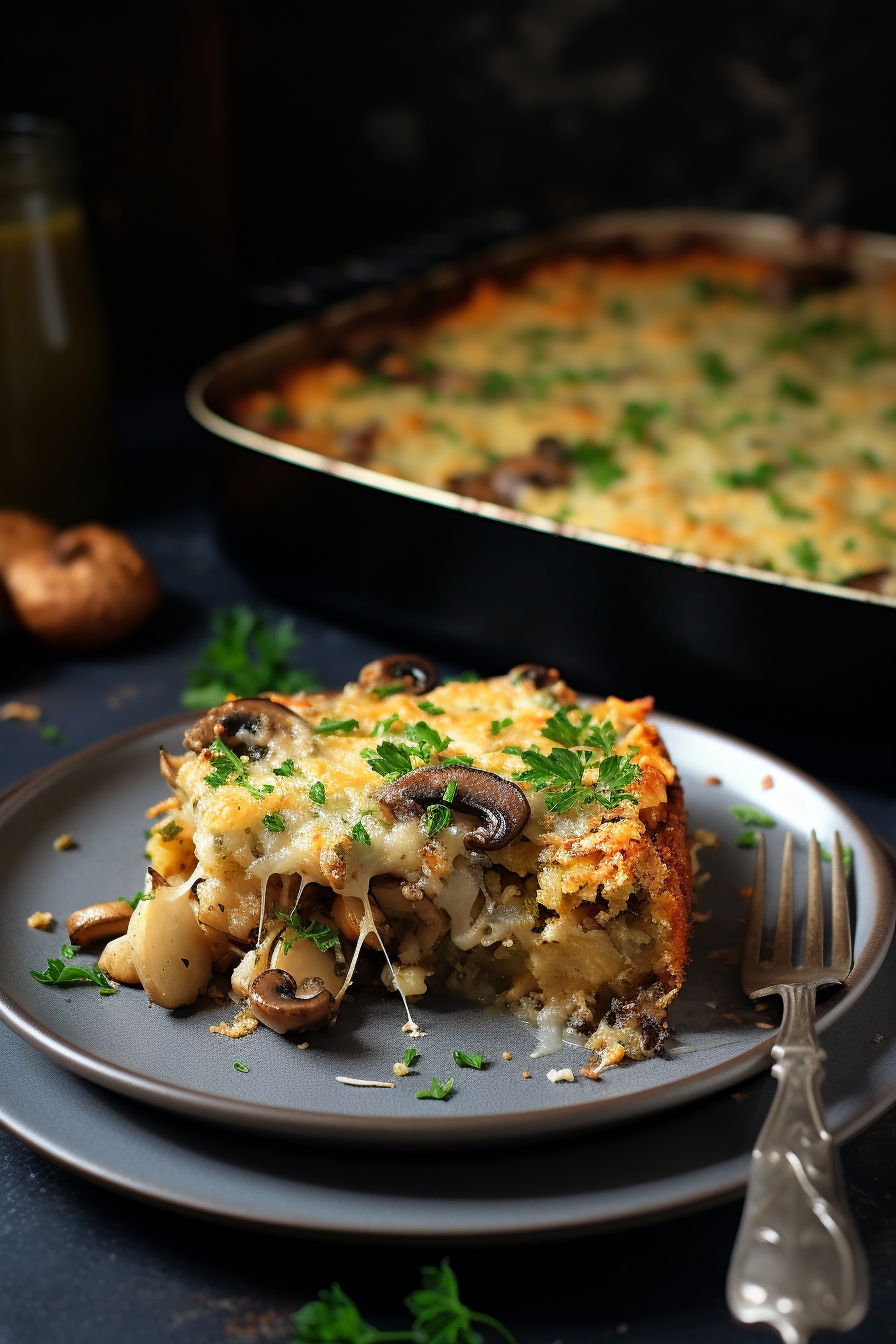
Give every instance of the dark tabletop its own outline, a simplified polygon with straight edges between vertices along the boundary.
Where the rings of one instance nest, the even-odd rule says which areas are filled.
[[[131,1344],[287,1341],[293,1337],[288,1314],[336,1278],[380,1328],[405,1328],[401,1299],[418,1284],[419,1268],[449,1253],[467,1304],[500,1317],[524,1344],[575,1344],[624,1337],[633,1344],[738,1340],[746,1333],[730,1320],[724,1302],[725,1272],[740,1213],[739,1202],[649,1227],[560,1241],[502,1246],[428,1248],[315,1243],[217,1227],[132,1202],[58,1169],[9,1136],[0,1133],[0,1344],[120,1339]],[[224,558],[215,538],[192,431],[177,394],[131,398],[123,416],[122,524],[156,563],[167,591],[165,606],[149,627],[115,650],[79,660],[54,658],[7,629],[0,669],[0,698],[35,702],[66,738],[59,747],[41,737],[34,724],[0,722],[0,788],[92,742],[177,710],[185,672],[206,637],[212,609],[241,600],[275,614],[283,611]],[[896,1112],[890,1112],[842,1151],[848,1191],[871,1263],[872,1312],[850,1339],[872,1341],[896,1338]],[[325,684],[341,684],[381,650],[376,641],[301,611],[295,613],[304,641],[301,658]],[[875,828],[896,844],[895,799],[856,785],[840,739],[828,782]],[[612,1160],[612,1132],[595,1140],[595,1161]],[[554,1150],[544,1160],[563,1160]]]

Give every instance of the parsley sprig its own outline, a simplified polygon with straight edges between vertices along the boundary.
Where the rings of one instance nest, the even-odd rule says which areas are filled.
[[[337,1283],[319,1293],[317,1300],[306,1304],[292,1318],[295,1331],[293,1344],[384,1344],[388,1341],[408,1341],[412,1344],[482,1344],[482,1335],[473,1328],[475,1323],[491,1328],[508,1344],[518,1344],[507,1328],[491,1316],[470,1310],[460,1300],[457,1280],[446,1257],[439,1267],[424,1267],[421,1271],[421,1287],[406,1298],[405,1303],[413,1318],[412,1329],[382,1332],[364,1319],[355,1304]]]
[[[216,612],[212,619],[213,640],[202,649],[197,663],[188,673],[189,687],[182,693],[181,702],[190,709],[205,709],[222,703],[230,692],[239,698],[252,697],[268,690],[288,694],[304,690],[318,690],[321,685],[309,670],[289,667],[289,655],[302,643],[290,616],[272,624],[243,604]]]
[[[457,1066],[477,1069],[481,1070],[483,1063],[483,1057],[481,1053],[470,1053],[460,1049],[453,1050],[453,1058]]]
[[[301,939],[310,939],[323,953],[340,946],[339,936],[333,929],[317,921],[310,920],[306,922],[299,911],[288,913],[273,907],[273,918],[284,920],[294,932],[292,937],[284,939],[283,949],[286,953],[295,942]]]
[[[450,737],[442,737],[435,728],[423,721],[418,721],[415,725],[408,724],[405,729],[404,739],[395,741],[381,740],[376,748],[366,748],[360,753],[374,771],[390,783],[417,768],[417,762],[429,764],[433,754],[440,754],[446,750],[451,741]]]
[[[69,946],[64,946],[60,958],[47,958],[47,970],[42,972],[31,969],[29,973],[39,983],[57,985],[61,984],[90,983],[98,986],[103,997],[118,993],[117,987],[113,986],[102,972],[96,969],[68,964],[78,949],[73,949]]]
[[[255,798],[259,800],[273,792],[274,785],[262,785],[260,789],[250,783],[246,765],[234,751],[224,743],[221,738],[215,738],[210,748],[214,762],[212,770],[205,777],[205,782],[213,789],[231,783],[244,788]]]
[[[520,757],[526,769],[514,774],[514,779],[531,784],[540,792],[546,792],[545,805],[550,813],[565,812],[576,806],[587,806],[595,803],[610,810],[623,803],[638,801],[626,789],[640,777],[640,768],[634,761],[635,747],[625,756],[610,754],[599,761],[591,750],[580,752],[556,746],[547,756],[536,748],[521,752]],[[584,785],[584,771],[597,763],[598,779],[593,785]]]
[[[427,835],[433,837],[450,824],[452,817],[450,805],[453,801],[456,793],[456,780],[450,780],[445,789],[442,796],[442,802],[429,805],[424,816],[424,823]]]
[[[434,1099],[443,1100],[447,1098],[454,1088],[454,1079],[452,1078],[442,1085],[434,1075],[430,1089],[418,1091],[415,1095],[417,1099]]]

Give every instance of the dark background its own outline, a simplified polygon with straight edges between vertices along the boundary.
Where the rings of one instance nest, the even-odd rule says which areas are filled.
[[[835,222],[877,230],[896,230],[893,154],[895,6],[868,0],[768,0],[708,5],[666,0],[454,0],[449,4],[298,3],[294,0],[164,0],[151,6],[35,2],[6,13],[0,47],[0,101],[9,110],[56,115],[78,134],[95,251],[112,326],[120,387],[176,380],[231,341],[344,291],[421,265],[436,256],[532,225],[610,207],[688,204],[787,212],[811,223]]]

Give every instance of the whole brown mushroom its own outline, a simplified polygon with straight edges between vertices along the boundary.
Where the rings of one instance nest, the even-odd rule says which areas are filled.
[[[24,626],[42,642],[60,649],[76,651],[99,649],[122,639],[144,622],[158,606],[161,591],[154,572],[144,557],[123,534],[98,523],[88,523],[60,533],[47,547],[29,550],[10,562],[4,577],[15,613]]]

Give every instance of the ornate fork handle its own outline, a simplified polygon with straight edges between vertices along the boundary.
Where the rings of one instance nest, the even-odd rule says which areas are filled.
[[[735,1316],[745,1323],[766,1323],[777,1329],[786,1344],[805,1344],[816,1329],[850,1330],[862,1320],[869,1304],[866,1260],[848,1207],[837,1149],[826,1127],[820,1092],[825,1056],[814,1029],[815,985],[776,986],[784,1001],[783,1023],[772,1054],[776,1061],[771,1072],[779,1081],[774,1101],[753,1152],[746,1201],[728,1276],[728,1303]]]

